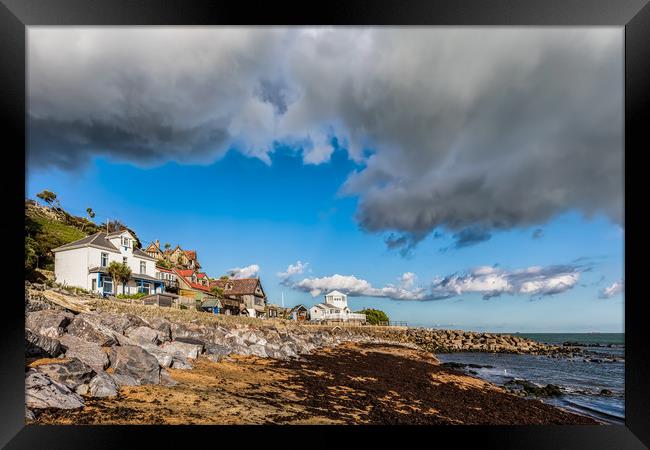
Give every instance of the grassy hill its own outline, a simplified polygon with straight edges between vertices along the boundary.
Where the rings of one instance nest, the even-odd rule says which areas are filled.
[[[54,255],[51,251],[52,249],[95,233],[104,229],[88,219],[71,215],[61,208],[40,206],[34,200],[26,200],[25,205],[25,263],[26,277],[30,279],[30,274],[35,276],[34,269],[54,270]],[[109,224],[109,230],[113,231],[116,226],[128,229],[136,239],[136,247],[141,248],[140,242],[133,231],[119,223]]]

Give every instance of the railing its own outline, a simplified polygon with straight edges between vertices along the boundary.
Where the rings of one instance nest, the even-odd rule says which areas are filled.
[[[321,316],[314,318],[317,320],[343,320],[341,321],[350,320],[358,320],[365,321],[366,319],[366,314],[352,313],[347,314],[343,313],[326,313]]]
[[[383,326],[397,326],[408,327],[407,322],[403,321],[380,321],[378,325]]]

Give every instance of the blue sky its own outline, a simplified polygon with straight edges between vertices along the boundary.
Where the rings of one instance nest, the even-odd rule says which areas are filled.
[[[425,239],[411,255],[404,257],[384,244],[385,233],[372,234],[362,231],[354,219],[357,198],[339,195],[340,187],[351,172],[360,169],[341,148],[334,153],[330,162],[318,165],[305,165],[296,150],[279,146],[271,157],[271,165],[231,150],[220,161],[207,165],[180,165],[172,162],[156,167],[144,167],[97,158],[85,169],[72,172],[49,169],[30,171],[27,181],[27,196],[32,198],[44,188],[55,191],[68,211],[82,216],[89,205],[97,212],[96,221],[116,218],[134,228],[145,243],[157,239],[197,250],[203,267],[210,276],[218,277],[232,268],[257,264],[269,300],[279,304],[283,291],[286,307],[301,303],[310,305],[321,299],[282,285],[277,274],[299,260],[310,264],[303,276],[319,277],[334,274],[353,274],[375,285],[394,283],[403,272],[415,272],[421,282],[474,267],[496,264],[511,269],[569,263],[579,258],[592,258],[592,271],[583,273],[576,287],[560,294],[534,299],[524,295],[505,295],[487,300],[474,293],[433,301],[393,300],[385,298],[350,297],[352,308],[374,307],[386,311],[393,320],[402,320],[414,325],[499,331],[544,332],[623,331],[623,302],[620,294],[608,299],[599,298],[599,291],[623,277],[623,231],[601,214],[588,220],[577,212],[564,213],[544,225],[497,233],[490,240],[465,248],[443,250],[451,244],[449,236]],[[531,233],[540,227],[544,236],[535,240]]]
[[[331,289],[348,292],[352,308],[376,307],[387,312],[391,319],[415,325],[511,332],[618,332],[624,329],[623,306],[623,28],[607,27],[405,27],[29,27],[28,32],[27,197],[46,189],[55,191],[66,209],[79,215],[92,206],[99,221],[117,219],[134,229],[145,244],[155,239],[197,251],[204,269],[215,278],[231,270],[238,276],[259,274],[271,302],[312,305]]]

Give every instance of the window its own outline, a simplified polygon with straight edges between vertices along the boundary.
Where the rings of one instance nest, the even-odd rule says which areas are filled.
[[[102,251],[101,256],[101,267],[106,267],[108,264],[108,253],[103,253]]]
[[[113,288],[112,279],[113,278],[107,277],[103,279],[103,291],[107,293],[111,293],[113,292]]]
[[[146,262],[142,261],[141,263],[140,261],[140,272],[141,274],[145,274],[146,272]]]
[[[130,247],[130,239],[128,237],[122,236],[121,238],[121,242],[123,246],[128,247]]]
[[[123,263],[124,265],[128,265],[127,262],[127,257],[123,257]]]
[[[91,289],[92,291],[96,291],[97,285],[97,279],[93,278],[91,284]]]
[[[141,293],[150,294],[150,287],[151,287],[150,283],[143,283],[143,285],[138,287],[138,292]]]

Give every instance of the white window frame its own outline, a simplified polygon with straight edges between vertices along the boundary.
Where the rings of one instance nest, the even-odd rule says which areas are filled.
[[[146,263],[145,261],[141,261],[140,264],[140,273],[142,274],[146,274]]]

